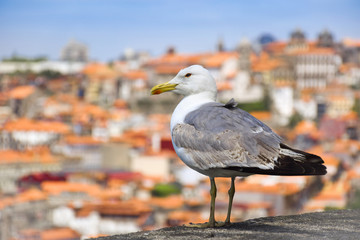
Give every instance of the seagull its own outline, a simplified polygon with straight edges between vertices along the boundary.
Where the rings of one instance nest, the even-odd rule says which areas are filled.
[[[184,97],[176,107],[172,115],[170,124],[172,143],[178,156],[187,166],[200,173],[209,177],[211,185],[210,192],[211,197],[209,222],[201,224],[189,224],[189,226],[200,227],[212,227],[229,225],[235,187],[234,182],[236,177],[244,177],[254,174],[294,176],[299,175],[326,175],[326,168],[321,157],[292,148],[283,143],[281,137],[272,131],[268,126],[245,111],[237,107],[237,103],[232,99],[225,104],[216,102],[217,92],[216,82],[208,70],[199,65],[193,65],[179,71],[177,75],[168,82],[154,86],[151,90],[151,94],[155,95],[167,92],[183,95]],[[215,181],[215,177],[226,177],[231,178],[231,185],[228,192],[229,201],[226,219],[224,223],[215,222],[215,200],[217,191]]]

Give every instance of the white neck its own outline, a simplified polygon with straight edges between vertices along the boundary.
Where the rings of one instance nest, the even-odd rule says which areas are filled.
[[[192,94],[194,95],[185,96],[180,102],[175,109],[172,115],[171,120],[170,126],[172,131],[176,124],[183,123],[185,118],[188,113],[195,110],[205,103],[214,102],[215,102],[216,98],[213,93],[209,92],[200,92],[202,93]]]

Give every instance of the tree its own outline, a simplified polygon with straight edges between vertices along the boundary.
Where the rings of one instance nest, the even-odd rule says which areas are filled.
[[[153,196],[160,197],[166,197],[170,195],[179,194],[181,193],[181,186],[178,184],[174,183],[170,183],[168,184],[158,184],[153,188],[151,192]]]

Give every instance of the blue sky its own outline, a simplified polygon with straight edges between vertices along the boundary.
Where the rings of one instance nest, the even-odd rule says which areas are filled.
[[[169,46],[175,46],[179,53],[214,51],[217,40],[221,37],[227,49],[232,49],[244,38],[254,41],[261,33],[270,33],[280,40],[287,40],[291,31],[300,27],[306,34],[309,39],[315,39],[318,33],[327,27],[334,35],[336,40],[340,40],[345,37],[360,39],[360,0],[300,0],[296,1],[282,0],[253,0],[249,1],[231,0],[119,0],[0,0],[0,58],[16,54],[30,57],[45,55],[52,59],[58,59],[62,47],[72,39],[85,43],[89,48],[89,54],[93,60],[106,61],[118,58],[123,52],[125,48],[132,48],[136,50],[145,50],[154,55],[162,54]]]

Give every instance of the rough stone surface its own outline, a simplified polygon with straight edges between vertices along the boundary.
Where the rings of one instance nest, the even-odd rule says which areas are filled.
[[[202,229],[192,228],[182,226],[165,228],[152,231],[146,231],[98,238],[98,240],[131,240],[140,239],[144,240],[151,239],[165,240],[173,239],[177,240],[218,239],[272,239],[317,239],[333,239],[356,240],[360,239],[360,210],[339,210],[335,211],[331,211],[284,216],[259,218],[233,224],[227,227]]]

